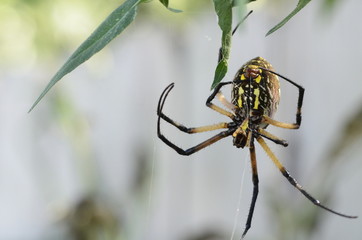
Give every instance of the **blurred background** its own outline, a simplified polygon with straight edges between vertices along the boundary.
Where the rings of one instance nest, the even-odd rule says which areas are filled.
[[[221,35],[211,1],[170,1],[170,6],[184,11],[177,14],[168,11],[157,1],[142,4],[135,21],[110,45],[59,82],[29,115],[27,111],[53,75],[80,44],[120,2],[112,0],[61,0],[43,1],[14,0],[0,1],[0,239],[11,240],[84,239],[135,239],[196,240],[239,239],[245,224],[252,194],[252,185],[248,150],[232,147],[232,138],[227,138],[189,157],[181,156],[161,142],[156,135],[156,109],[159,96],[168,83],[175,82],[164,109],[169,116],[188,126],[200,126],[229,120],[205,106],[213,78]],[[362,189],[360,184],[362,180],[361,146],[362,142],[362,31],[360,13],[362,2],[358,0],[332,1],[313,1],[282,28],[266,38],[265,33],[293,10],[298,1],[281,0],[275,1],[259,0],[247,6],[255,11],[245,22],[233,38],[229,71],[225,80],[231,80],[241,65],[256,56],[262,56],[272,63],[277,72],[294,80],[306,88],[301,129],[295,131],[268,127],[270,132],[289,141],[289,147],[285,148],[268,141],[269,145],[290,172],[314,196],[333,209],[348,214],[361,216]],[[352,220],[338,217],[314,206],[287,182],[263,151],[257,146],[260,189],[252,226],[245,239],[362,239],[362,218]],[[281,82],[281,105],[275,119],[287,122],[294,122],[298,90],[287,83]],[[216,133],[187,135],[163,123],[162,130],[171,141],[185,148],[194,145]],[[230,88],[222,91],[228,97]]]

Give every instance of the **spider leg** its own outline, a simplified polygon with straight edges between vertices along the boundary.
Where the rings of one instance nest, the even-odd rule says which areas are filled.
[[[235,130],[236,129],[229,129],[225,131],[220,132],[220,133],[200,143],[193,147],[189,148],[185,150],[177,146],[171,142],[159,131],[159,126],[158,129],[158,137],[166,144],[170,147],[174,149],[175,151],[181,155],[190,155],[214,143],[226,137],[231,135]]]
[[[216,96],[221,103],[228,109],[232,111],[235,111],[236,107],[236,106],[226,99],[222,92],[220,90],[216,95]]]
[[[297,108],[296,117],[296,122],[292,124],[288,123],[285,123],[274,120],[269,117],[265,116],[263,117],[264,122],[278,127],[290,129],[297,129],[300,127],[302,118],[301,115],[301,111],[303,102],[304,94],[305,89],[300,85],[296,83],[290,79],[283,76],[275,72],[268,69],[262,68],[260,68],[267,71],[280,77],[293,85],[298,88],[299,93],[298,98]]]
[[[219,92],[221,88],[225,85],[232,84],[232,81],[228,81],[230,82],[222,82],[218,84],[215,88],[213,92],[208,98],[206,102],[206,106],[218,112],[223,115],[227,116],[232,119],[236,118],[235,117],[234,113],[229,112],[218,106],[212,103],[212,101]]]
[[[283,146],[286,147],[288,146],[288,142],[286,140],[278,138],[278,137],[274,135],[263,129],[259,128],[257,131],[253,131],[256,135],[264,137],[274,142],[275,143]]]
[[[320,201],[315,198],[308,193],[303,188],[289,173],[278,159],[270,149],[263,139],[260,136],[256,137],[256,138],[258,142],[262,147],[267,154],[278,168],[284,177],[297,189],[308,199],[314,204],[317,206],[337,215],[348,218],[357,218],[357,216],[353,216],[340,213],[333,210],[321,204]]]
[[[262,122],[265,123],[278,127],[282,128],[291,129],[298,129],[300,126],[300,122],[299,124],[295,123],[286,123],[275,120],[265,115],[262,118]]]
[[[177,152],[182,155],[190,155],[228,136],[232,134],[235,130],[235,125],[233,122],[229,123],[220,123],[212,125],[193,128],[189,128],[174,121],[165,115],[162,111],[165,101],[169,93],[175,85],[172,83],[166,87],[161,96],[159,100],[157,112],[158,116],[157,127],[157,133],[159,138],[170,147],[174,149]],[[190,134],[192,133],[196,133],[215,130],[217,129],[228,128],[228,130],[219,133],[195,146],[185,150],[177,146],[170,141],[161,133],[160,126],[160,120],[161,118],[168,122],[182,131]]]
[[[255,205],[259,191],[259,185],[258,187],[259,182],[258,175],[256,158],[254,142],[254,137],[252,133],[250,131],[251,137],[251,139],[249,148],[251,161],[252,173],[253,189],[253,193],[251,203],[249,210],[248,216],[244,231],[241,238],[243,239],[250,228],[254,211]]]
[[[167,116],[162,112],[164,105],[166,99],[169,93],[172,89],[174,87],[174,83],[171,83],[171,84],[167,86],[161,95],[160,99],[159,100],[157,112],[158,116],[166,121],[180,130],[189,134],[215,130],[225,128],[235,127],[235,123],[232,122],[228,123],[224,122],[205,126],[199,127],[192,127],[190,128],[183,125],[173,120]],[[160,121],[158,121],[158,125],[160,125]]]

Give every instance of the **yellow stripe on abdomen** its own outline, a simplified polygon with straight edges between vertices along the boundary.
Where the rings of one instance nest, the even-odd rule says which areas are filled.
[[[242,106],[242,98],[244,93],[244,89],[241,87],[239,87],[238,94],[238,99],[237,104],[238,102],[238,107],[241,108]]]
[[[257,109],[258,109],[260,103],[259,98],[260,92],[259,88],[255,88],[257,89],[254,89],[254,94],[255,96],[254,107],[252,108]]]

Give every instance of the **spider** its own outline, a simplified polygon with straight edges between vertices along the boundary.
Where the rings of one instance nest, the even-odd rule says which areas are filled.
[[[320,201],[312,196],[293,178],[267,145],[264,138],[287,148],[288,142],[277,137],[265,130],[269,125],[287,129],[298,129],[302,123],[301,110],[303,102],[304,88],[291,80],[275,72],[270,63],[261,57],[256,57],[245,64],[240,68],[232,81],[219,83],[206,101],[206,106],[221,114],[230,118],[232,122],[223,122],[206,126],[196,127],[187,127],[173,120],[163,113],[164,104],[168,95],[175,85],[172,83],[165,88],[160,97],[157,110],[158,119],[157,124],[157,130],[158,136],[162,141],[181,155],[190,155],[228,136],[232,136],[233,140],[233,145],[239,148],[249,147],[252,173],[253,191],[252,198],[246,223],[242,236],[243,239],[251,226],[255,205],[259,190],[258,186],[259,182],[254,140],[256,140],[287,180],[308,199],[317,206],[337,215],[348,218],[357,218],[357,216],[353,216],[340,213],[321,204]],[[299,92],[295,123],[286,123],[275,120],[272,118],[277,109],[280,98],[280,90],[278,76],[298,88]],[[160,123],[162,119],[174,126],[183,132],[190,134],[216,130],[221,129],[227,129],[196,145],[185,150],[177,146],[165,137],[161,132]],[[232,84],[231,102],[227,100],[221,91],[222,86]],[[227,110],[212,103],[212,100],[216,97],[222,103]]]

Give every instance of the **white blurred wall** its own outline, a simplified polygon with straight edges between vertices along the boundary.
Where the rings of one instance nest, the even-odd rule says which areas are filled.
[[[213,12],[208,9],[187,26],[177,29],[170,23],[137,21],[104,52],[90,60],[87,64],[66,77],[48,94],[34,111],[27,115],[30,105],[45,84],[34,80],[50,78],[43,75],[41,66],[17,72],[3,71],[1,75],[0,92],[0,239],[54,239],[58,231],[54,212],[71,205],[83,195],[96,189],[115,207],[124,208],[129,221],[134,221],[134,229],[128,230],[132,239],[178,239],[205,229],[219,229],[231,235],[238,202],[241,178],[245,172],[235,239],[238,239],[245,223],[252,192],[250,168],[247,151],[234,148],[231,139],[226,139],[189,157],[180,156],[156,137],[156,105],[162,91],[171,81],[176,83],[166,103],[165,113],[188,126],[197,126],[229,120],[205,107],[216,64],[220,35]],[[270,128],[271,132],[289,141],[290,147],[284,148],[270,143],[271,148],[296,178],[317,197],[312,179],[319,173],[318,163],[340,135],[340,130],[346,120],[362,102],[362,43],[362,31],[359,14],[362,2],[357,0],[349,0],[340,5],[333,15],[324,22],[320,18],[319,4],[314,0],[285,26],[270,36],[264,37],[266,32],[293,8],[293,4],[281,14],[264,8],[257,8],[234,38],[227,80],[230,80],[241,65],[255,56],[262,56],[272,63],[277,72],[290,78],[304,86],[306,90],[303,111],[302,129],[295,131]],[[272,235],[278,227],[276,222],[271,223],[267,194],[274,194],[283,199],[288,198],[291,206],[297,201],[307,201],[289,185],[258,146],[257,155],[260,178],[260,190],[253,221],[246,239],[273,239]],[[353,151],[348,153],[338,169],[334,168],[330,175],[335,175],[338,185],[326,190],[333,193],[333,200],[327,206],[348,213],[361,215],[362,192],[360,186],[362,172],[358,156],[361,150],[357,147],[350,147]],[[56,94],[60,94],[72,103],[84,122],[90,157],[75,155],[66,128],[49,115],[53,111],[47,101],[53,101]],[[362,220],[348,220],[325,213],[322,226],[312,239],[360,239]],[[150,191],[140,203],[134,203],[127,194],[135,167],[135,154],[145,152],[154,168]],[[287,84],[282,84],[281,106],[276,119],[294,122],[297,90]],[[211,135],[205,134],[188,136],[169,127],[164,123],[162,128],[166,136],[182,147],[192,146]],[[87,182],[88,177],[96,182]]]

